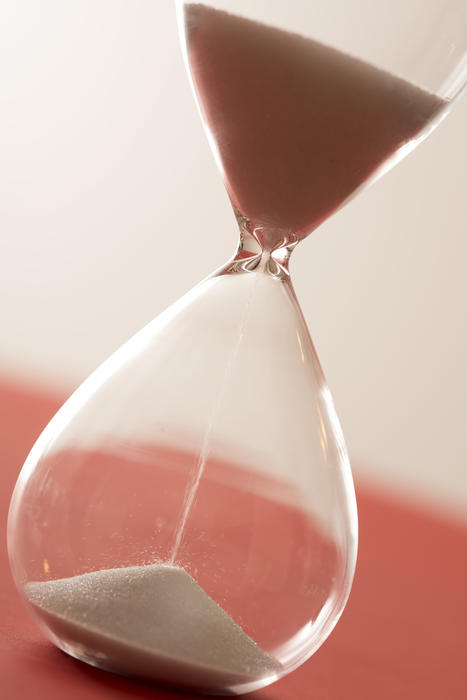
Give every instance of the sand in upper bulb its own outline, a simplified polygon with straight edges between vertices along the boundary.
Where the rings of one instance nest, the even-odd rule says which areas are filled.
[[[282,665],[261,649],[197,583],[183,568],[166,565],[148,565],[96,571],[68,578],[27,583],[25,591],[36,612],[60,642],[62,648],[77,658],[110,671],[155,682],[211,693],[234,694],[233,689],[266,679],[270,682],[281,674]]]

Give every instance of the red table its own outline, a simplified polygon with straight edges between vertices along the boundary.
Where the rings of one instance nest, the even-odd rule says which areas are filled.
[[[467,694],[467,528],[359,488],[358,493],[360,524],[360,547],[356,578],[348,606],[336,629],[322,648],[299,670],[268,688],[244,697],[254,700],[385,700],[403,698],[430,700],[464,700]],[[167,700],[189,696],[143,685],[92,668],[72,659],[56,649],[39,632],[19,600],[9,573],[5,542],[5,527],[9,498],[20,467],[35,438],[60,404],[61,398],[43,395],[30,389],[0,381],[0,494],[1,526],[0,566],[2,572],[0,590],[0,700],[30,697],[39,700],[62,698],[69,700],[121,700],[128,697]]]

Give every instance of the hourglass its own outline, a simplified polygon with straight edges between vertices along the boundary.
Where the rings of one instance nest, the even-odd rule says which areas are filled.
[[[288,258],[298,243],[362,187],[403,156],[437,124],[464,87],[467,14],[464,2],[374,1],[275,2],[177,2],[182,47],[201,116],[235,212],[241,238],[235,256],[136,335],[94,372],[61,408],[35,444],[18,478],[9,513],[8,542],[12,571],[21,596],[44,633],[62,650],[83,661],[113,672],[206,693],[238,694],[264,687],[304,663],[331,633],[348,599],[356,562],[358,517],[346,449],[330,395],[291,284]]]

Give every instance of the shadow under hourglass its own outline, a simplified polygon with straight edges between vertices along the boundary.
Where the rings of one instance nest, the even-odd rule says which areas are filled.
[[[47,655],[53,656],[53,664],[60,660],[60,665],[64,667],[67,673],[79,676],[80,687],[80,698],[84,695],[89,699],[93,697],[92,692],[94,687],[100,698],[109,696],[116,700],[122,700],[129,697],[144,700],[175,700],[185,698],[189,700],[202,700],[208,697],[219,698],[226,696],[212,695],[208,696],[186,691],[180,691],[172,688],[147,684],[139,680],[129,678],[108,672],[81,662],[49,645],[47,649]],[[246,700],[277,700],[264,691],[258,691],[244,696]]]

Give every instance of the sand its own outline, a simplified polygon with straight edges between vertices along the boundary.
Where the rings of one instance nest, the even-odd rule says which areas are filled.
[[[270,682],[281,674],[281,665],[254,642],[234,621],[196,582],[183,568],[165,565],[149,565],[96,571],[69,578],[28,583],[25,589],[28,599],[41,619],[52,632],[61,648],[81,660],[117,673],[205,692],[230,694],[236,688],[268,678]]]
[[[274,246],[290,230],[302,238],[325,219],[354,192],[401,146],[417,136],[447,104],[434,95],[387,72],[311,39],[200,4],[185,5],[186,44],[190,68],[204,119],[216,143],[229,195],[235,207],[257,227],[262,228],[266,246]]]

